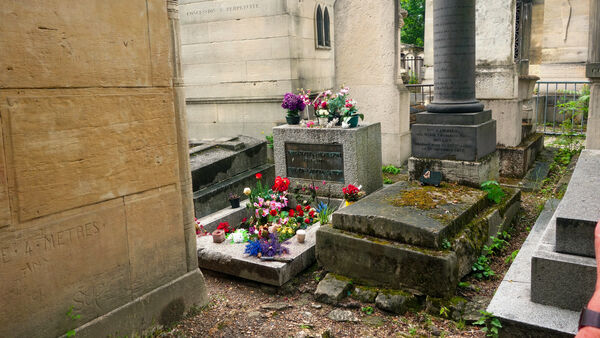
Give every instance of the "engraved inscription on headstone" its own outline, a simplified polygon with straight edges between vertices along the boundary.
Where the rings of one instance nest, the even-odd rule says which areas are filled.
[[[473,160],[476,156],[476,145],[474,141],[475,135],[469,129],[451,126],[436,125],[429,125],[425,126],[415,125],[412,131],[412,142],[413,156],[427,158],[438,158],[456,160]]]
[[[339,144],[313,144],[291,143],[285,143],[286,165],[287,176],[293,178],[310,179],[308,180],[337,182],[344,183],[343,145]]]

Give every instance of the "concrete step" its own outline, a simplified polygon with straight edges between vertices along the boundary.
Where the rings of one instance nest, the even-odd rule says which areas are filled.
[[[250,169],[258,167],[267,163],[267,145],[265,141],[245,136],[239,136],[235,138],[207,141],[204,143],[195,143],[190,150],[190,159],[192,178],[193,191],[195,192],[209,186],[231,178]]]
[[[275,171],[274,165],[268,164],[265,164],[246,170],[241,173],[229,178],[196,191],[194,191],[194,204],[195,214],[197,218],[201,218],[225,208],[229,205],[228,197],[230,193],[234,193],[241,195],[245,187],[252,188],[256,186],[256,180],[255,175],[260,172],[263,176],[262,183],[271,185],[274,181]]]
[[[594,258],[573,255],[556,252],[555,244],[556,218],[552,218],[532,257],[531,264],[531,300],[536,303],[553,306],[574,311],[580,311],[589,300],[595,288],[596,276],[596,263]]]
[[[452,237],[477,214],[488,206],[488,201],[483,191],[466,187],[451,185],[444,186],[440,188],[422,187],[414,182],[401,181],[372,194],[347,207],[340,210],[333,214],[332,224],[334,228],[352,232],[413,245],[436,249],[440,247],[443,241]],[[417,203],[432,196],[439,198],[439,202],[428,210],[410,206],[397,206],[398,201],[404,201],[406,194],[415,194],[407,198]],[[434,191],[436,195],[429,195],[429,191]]]
[[[579,312],[541,304],[531,301],[532,284],[531,284],[532,258],[550,222],[558,204],[559,200],[549,200],[536,222],[513,263],[507,272],[486,311],[493,313],[503,323],[500,332],[500,337],[572,337],[577,331]],[[569,292],[571,288],[563,290]]]
[[[571,181],[556,213],[556,251],[558,252],[582,256],[595,257],[594,246],[594,229],[600,218],[600,198],[597,191],[600,184],[600,150],[584,150],[580,156],[572,176]]]

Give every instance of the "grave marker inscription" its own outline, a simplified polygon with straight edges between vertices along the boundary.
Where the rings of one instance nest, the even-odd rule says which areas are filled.
[[[340,144],[319,144],[297,143],[285,143],[286,165],[287,176],[294,178],[312,179],[318,181],[327,181],[344,183],[344,173],[343,146]]]

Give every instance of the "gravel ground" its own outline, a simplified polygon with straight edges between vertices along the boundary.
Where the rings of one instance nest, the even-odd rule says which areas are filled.
[[[377,309],[374,304],[361,304],[351,299],[347,299],[338,307],[317,303],[314,299],[313,294],[318,282],[326,273],[315,265],[295,278],[289,283],[280,288],[268,286],[209,271],[204,271],[210,299],[210,303],[204,308],[194,309],[180,322],[170,329],[154,335],[156,336],[177,337],[323,337],[402,337],[425,336],[460,337],[484,337],[485,333],[478,327],[428,314],[424,311],[416,312],[409,312],[402,316],[389,314]],[[481,308],[486,307],[511,263],[505,259],[521,247],[541,210],[544,202],[550,196],[545,192],[540,193],[523,193],[521,211],[513,225],[508,245],[497,255],[492,258],[491,267],[495,272],[495,276],[487,280],[478,280],[470,274],[462,280],[470,285],[458,289],[457,295],[469,300],[479,299],[482,303]],[[337,322],[328,318],[329,313],[336,308],[350,311],[356,322]],[[373,313],[367,315],[365,307],[373,307]],[[552,191],[550,181],[544,191]]]

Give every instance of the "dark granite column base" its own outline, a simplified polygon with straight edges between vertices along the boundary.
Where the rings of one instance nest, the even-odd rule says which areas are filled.
[[[479,112],[484,109],[484,105],[477,101],[472,102],[450,103],[439,103],[433,102],[427,106],[427,111],[434,113],[443,113],[447,114],[462,113],[470,113]]]
[[[490,112],[481,112],[474,114],[439,114],[423,113],[417,114],[417,123],[413,125],[411,130],[412,150],[412,157],[425,158],[447,159],[463,161],[478,161],[496,150],[496,121],[489,119],[483,121]]]
[[[417,180],[423,173],[426,169],[441,172],[443,176],[443,181],[455,182],[460,184],[479,188],[483,182],[491,180],[498,180],[499,172],[499,154],[495,151],[478,161],[468,161],[446,160],[427,158],[410,157],[408,161],[408,169],[411,180]]]

